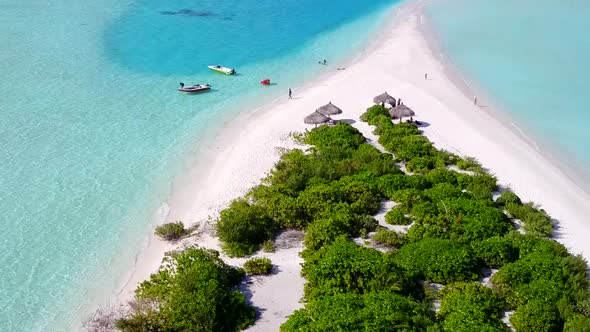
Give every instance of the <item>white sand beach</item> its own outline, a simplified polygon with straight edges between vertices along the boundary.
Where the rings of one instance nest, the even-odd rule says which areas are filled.
[[[438,147],[461,155],[475,157],[498,178],[501,185],[512,188],[523,200],[536,202],[558,222],[556,238],[574,252],[590,259],[590,242],[586,240],[590,227],[586,217],[590,215],[590,196],[514,129],[512,124],[499,121],[492,106],[484,108],[473,105],[473,96],[468,96],[455,84],[445,65],[430,48],[422,28],[421,2],[416,0],[395,10],[394,24],[386,26],[378,43],[369,47],[343,70],[336,70],[344,64],[333,64],[333,72],[300,88],[293,88],[293,99],[287,99],[287,85],[280,83],[285,90],[285,97],[269,106],[240,116],[227,124],[207,153],[187,176],[182,178],[169,202],[170,210],[168,221],[181,220],[187,225],[200,224],[202,235],[184,241],[211,248],[219,248],[215,238],[208,235],[219,211],[228,205],[230,201],[244,194],[263,178],[280,156],[279,148],[287,148],[295,146],[288,133],[311,128],[303,123],[303,117],[330,101],[344,110],[344,114],[333,118],[353,120],[355,125],[367,138],[376,139],[367,123],[360,122],[359,117],[372,102],[373,97],[386,91],[393,96],[399,98],[416,112],[416,119],[429,124],[423,128],[425,135]],[[280,269],[273,275],[255,280],[249,285],[252,303],[261,310],[261,318],[247,331],[276,331],[287,315],[303,305],[297,301],[303,296],[303,279],[299,275],[298,245],[292,248],[278,249],[276,253],[263,255],[271,258]],[[138,282],[147,278],[158,266],[164,251],[173,247],[151,238],[149,247],[139,255],[136,269],[120,293],[119,301],[128,299]],[[230,263],[237,264],[244,260],[226,260]]]

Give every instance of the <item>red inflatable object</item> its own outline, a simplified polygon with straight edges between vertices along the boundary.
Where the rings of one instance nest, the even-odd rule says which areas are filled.
[[[260,84],[265,85],[270,85],[271,81],[270,83],[270,79],[267,78],[263,80],[260,82]]]

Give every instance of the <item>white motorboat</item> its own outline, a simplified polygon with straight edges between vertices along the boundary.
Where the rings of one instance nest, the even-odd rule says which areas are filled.
[[[208,66],[208,68],[213,71],[227,75],[232,75],[236,73],[235,69],[221,66],[219,65],[212,65]]]
[[[185,84],[181,84],[181,85],[178,89],[178,91],[192,93],[205,91],[210,90],[211,86],[208,84],[199,84],[188,86],[183,85]]]

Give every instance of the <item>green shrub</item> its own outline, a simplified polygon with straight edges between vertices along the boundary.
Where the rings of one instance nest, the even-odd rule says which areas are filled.
[[[351,164],[356,166],[353,168],[363,171],[367,171],[376,176],[380,176],[390,174],[404,174],[398,167],[393,158],[390,154],[383,154],[376,148],[368,144],[363,144],[353,151],[350,160]]]
[[[510,318],[510,321],[517,332],[556,332],[562,330],[563,322],[561,322],[558,312],[554,305],[539,301],[532,301],[525,305],[519,307]]]
[[[521,200],[516,194],[511,191],[505,191],[496,199],[496,203],[500,206],[504,206],[509,203],[515,204],[518,205],[522,205],[522,201]]]
[[[155,234],[165,240],[170,241],[176,241],[188,234],[188,230],[184,228],[184,223],[177,221],[173,223],[168,223],[158,226],[155,230]]]
[[[461,160],[463,159],[455,154],[443,149],[444,150],[438,150],[436,154],[437,158],[443,161],[444,165],[454,165]]]
[[[339,123],[334,126],[322,126],[312,129],[305,137],[304,142],[307,144],[313,145],[315,149],[321,152],[327,147],[332,147],[336,146],[345,149],[350,148],[355,149],[357,148],[366,141],[365,137],[354,127],[345,123]]]
[[[360,238],[365,239],[369,238],[368,237],[368,231],[367,233],[366,229],[362,229],[359,233]],[[365,241],[365,244],[370,244],[370,241]]]
[[[540,236],[551,236],[554,228],[551,219],[545,213],[541,212],[527,214],[521,221],[524,223],[524,230],[529,234]]]
[[[545,211],[535,208],[532,203],[522,204],[524,205],[509,202],[505,206],[506,210],[515,218],[519,219],[523,223],[523,227],[528,234],[539,236],[550,236],[553,232],[553,224],[551,219]]]
[[[379,141],[385,148],[394,153],[397,160],[404,161],[409,161],[415,158],[422,157],[433,156],[435,153],[435,149],[425,136],[415,135],[404,136],[391,140],[387,140],[387,133],[384,133],[379,139]],[[405,124],[399,124],[398,126],[402,126]]]
[[[535,299],[556,303],[562,300],[566,303],[573,303],[581,299],[588,298],[588,290],[589,284],[586,273],[587,266],[583,258],[570,256],[562,257],[556,256],[546,252],[532,252],[512,263],[506,264],[492,277],[492,281],[497,289],[513,307],[521,306]]]
[[[422,223],[435,217],[443,215],[446,217],[448,217],[444,208],[444,204],[440,204],[443,202],[432,203],[434,202],[427,201],[427,202],[418,203],[413,206],[410,212],[411,216],[418,220]]]
[[[407,243],[407,238],[405,234],[390,230],[385,229],[381,228],[372,236],[372,240],[379,244],[387,246],[397,247],[398,248],[402,246]]]
[[[410,273],[408,274],[438,283],[447,284],[452,282],[463,281],[476,280],[478,277],[479,268],[475,259],[468,248],[454,241],[441,239],[425,239],[415,243],[407,244],[400,249],[396,256],[396,262]]]
[[[242,257],[250,255],[257,251],[258,246],[253,244],[236,242],[226,242],[221,244],[221,249],[230,257]]]
[[[441,305],[438,314],[443,320],[443,327],[444,331],[507,331],[507,327],[501,322],[505,303],[492,289],[475,282],[452,284],[443,288],[439,294],[441,301]]]
[[[415,189],[404,189],[395,192],[392,197],[393,201],[399,204],[398,208],[405,212],[410,212],[413,206],[427,200],[423,191]]]
[[[274,241],[269,239],[269,240],[264,241],[262,244],[262,250],[267,253],[271,253],[275,252],[275,246]]]
[[[383,115],[377,115],[372,121],[372,125],[373,123],[376,127],[373,132],[376,135],[382,135],[383,133],[387,133],[394,128],[394,125],[390,116],[388,114],[387,116]]]
[[[450,239],[451,235],[452,235],[449,230],[450,222],[440,215],[435,217],[429,218],[427,220],[417,219],[416,220],[408,231],[406,235],[408,242],[413,243],[421,241],[427,239]]]
[[[462,177],[464,179],[468,179],[463,185],[466,190],[476,199],[480,199],[491,200],[493,191],[498,190],[497,182],[496,178],[490,175],[481,173],[474,176]]]
[[[319,219],[310,224],[306,232],[304,239],[304,244],[306,248],[313,250],[317,250],[334,242],[339,237],[343,236],[347,237],[350,226],[343,219],[338,219],[322,218],[324,219]]]
[[[483,172],[483,169],[481,165],[477,160],[477,159],[470,157],[465,157],[467,158],[457,160],[455,164],[459,169],[475,172]]]
[[[248,195],[257,205],[264,209],[269,216],[284,228],[295,229],[304,229],[307,225],[309,221],[302,208],[298,204],[296,195],[298,194],[283,185],[271,185],[273,186],[260,185],[251,190]]]
[[[287,153],[283,154],[270,173],[266,180],[269,183],[273,185],[281,185],[292,192],[298,192],[306,188],[307,182],[314,174],[312,167],[313,160],[313,156],[307,155],[302,151],[298,149],[293,149]]]
[[[356,294],[346,293],[321,297],[308,302],[304,308],[295,311],[281,327],[280,332],[316,331],[320,332],[337,331],[364,331],[381,332],[398,331],[411,332],[426,331],[427,327],[434,324],[434,314],[428,306],[422,305],[402,296],[384,291],[383,293]]]
[[[442,183],[447,183],[454,186],[458,185],[458,178],[462,176],[459,173],[445,169],[436,169],[430,172],[429,172],[424,176],[428,183],[432,186]],[[416,188],[419,189],[427,189],[425,188]]]
[[[406,169],[411,172],[416,173],[421,173],[423,174],[435,168],[437,163],[437,158],[430,156],[426,156],[424,157],[417,157],[410,160],[406,163]]]
[[[333,185],[338,189],[338,195],[341,200],[349,204],[352,213],[366,215],[372,215],[378,212],[381,206],[382,197],[376,187],[353,177],[343,177]]]
[[[376,230],[378,226],[378,221],[370,215],[355,215],[353,218],[352,228],[349,234],[352,236],[358,236],[362,234],[366,234],[372,232]]]
[[[391,121],[390,117],[389,119],[389,114],[386,108],[380,105],[375,105],[369,108],[368,108],[366,112],[362,114],[360,118],[361,120],[362,121],[367,122],[371,125],[375,125],[375,123],[371,121],[380,116],[384,116],[388,118],[390,123]]]
[[[563,331],[566,332],[590,332],[590,318],[584,316],[579,314],[572,316],[566,323],[565,323]]]
[[[451,216],[455,216],[454,222],[451,227],[453,237],[463,242],[477,241],[496,236],[502,236],[506,234],[514,228],[504,213],[491,205],[491,201],[469,199],[461,197],[451,199],[446,201],[446,209]]]
[[[349,292],[360,294],[375,291],[401,291],[405,283],[405,277],[401,269],[388,258],[375,249],[362,247],[346,239],[338,239],[335,243],[325,248],[321,254],[321,258],[316,262],[309,262],[306,266],[306,272],[307,282],[304,287],[305,297],[309,299],[323,296]]]
[[[245,296],[234,288],[244,279],[244,271],[227,265],[219,258],[219,254],[215,251],[191,247],[181,252],[174,252],[166,254],[164,261],[157,273],[151,275],[150,279],[141,283],[135,293],[135,300],[137,304],[131,312],[116,323],[117,328],[125,332],[148,331],[194,331],[198,332],[221,331],[233,331],[242,329],[253,322],[255,315],[254,309],[246,304]]]
[[[337,186],[332,184],[316,184],[310,186],[304,191],[301,193],[297,199],[297,204],[302,207],[302,209],[309,220],[312,220],[316,218],[332,205],[336,203],[343,202],[344,198],[341,192]]]
[[[382,195],[390,199],[391,199],[395,192],[399,190],[405,189],[409,187],[408,181],[409,177],[403,174],[397,174],[393,175],[386,175],[382,176],[378,179],[377,184],[378,188]]]
[[[415,217],[415,222],[408,232],[409,239],[413,242],[426,238],[438,238],[451,239],[463,243],[468,243],[472,241],[477,241],[496,236],[501,236],[509,232],[513,227],[508,218],[499,210],[490,205],[486,201],[476,200],[461,196],[456,198],[444,199],[434,202],[425,202],[414,205],[410,213]],[[430,193],[433,197],[440,196],[439,192],[446,192],[437,188],[436,194]],[[436,186],[445,187],[444,183]],[[427,189],[424,194],[428,193]]]
[[[429,181],[427,177],[422,175],[417,175],[407,176],[406,174],[407,182],[407,188],[422,190],[430,188],[432,185]],[[432,172],[428,172],[430,173],[434,172],[433,170]]]
[[[254,275],[266,275],[272,273],[273,264],[269,258],[253,258],[248,260],[244,264],[244,268],[246,273]]]
[[[515,247],[519,249],[519,257],[522,258],[532,253],[542,254],[557,257],[565,257],[570,256],[566,248],[560,243],[551,239],[543,238],[528,234],[521,234],[517,232],[510,232],[507,236]]]
[[[455,198],[462,197],[466,196],[461,189],[451,184],[447,183],[438,183],[431,188],[424,191],[424,194],[432,201],[437,203],[444,200],[451,198]]]
[[[513,245],[512,240],[504,237],[496,236],[480,241],[476,241],[471,244],[474,255],[479,259],[487,266],[491,268],[499,268],[508,263],[515,261],[518,257],[518,249]]]
[[[408,225],[412,222],[405,214],[400,208],[393,207],[390,211],[387,212],[385,216],[385,220],[388,224],[395,225]]]
[[[272,238],[278,229],[274,221],[267,215],[264,209],[256,205],[252,205],[242,199],[231,202],[230,207],[221,212],[220,217],[216,225],[217,235],[222,242],[224,251],[229,255],[239,257],[253,253],[264,241]]]
[[[508,202],[505,206],[505,207],[508,212],[513,218],[520,219],[524,219],[527,215],[532,213],[539,212],[534,206],[532,203],[522,204],[515,203],[511,202]]]

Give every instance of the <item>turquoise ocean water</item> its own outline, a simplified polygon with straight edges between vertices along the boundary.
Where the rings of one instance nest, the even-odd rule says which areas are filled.
[[[152,231],[155,213],[168,197],[173,179],[189,165],[210,136],[222,127],[220,121],[249,107],[285,94],[287,89],[334,68],[331,64],[353,54],[386,17],[387,10],[396,0],[355,1],[303,0],[262,1],[258,0],[172,0],[168,1],[138,0],[56,1],[0,0],[0,198],[0,331],[50,331],[77,330],[81,317],[111,297],[147,235]],[[215,91],[196,96],[181,95],[175,90],[179,81],[187,83],[210,83]],[[219,64],[238,67],[239,76],[228,77],[208,72],[206,64]],[[267,88],[260,87],[258,81],[268,76],[278,84]],[[317,65],[317,61],[326,58],[330,63],[326,67]]]
[[[541,0],[497,1],[493,0],[434,0],[427,11],[445,54],[470,81],[477,82],[501,109],[532,137],[542,149],[549,151],[585,178],[590,178],[590,129],[590,109],[588,105],[590,70],[590,2],[583,0],[569,0],[565,1]],[[590,183],[583,183],[583,187],[590,188]]]

